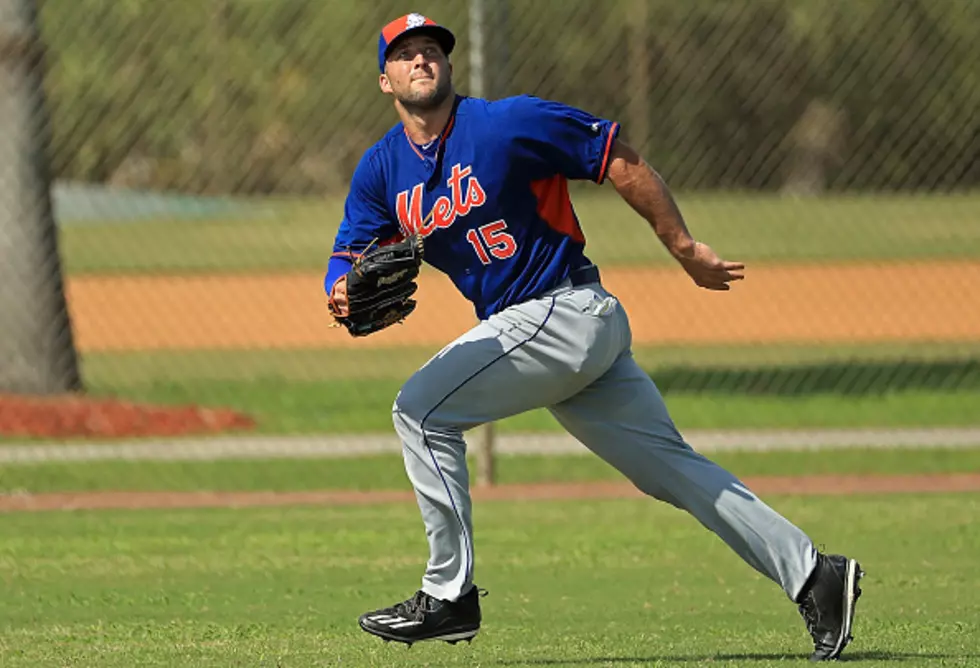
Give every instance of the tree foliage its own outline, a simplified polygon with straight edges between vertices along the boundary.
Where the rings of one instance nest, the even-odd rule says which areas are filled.
[[[979,3],[968,0],[741,0],[737,2],[644,0],[535,2],[511,0],[502,18],[487,26],[489,39],[500,46],[486,60],[487,74],[501,80],[498,95],[529,93],[557,99],[623,122],[625,139],[640,113],[650,131],[640,148],[679,188],[779,189],[815,163],[821,187],[845,190],[969,188],[980,182],[980,122],[975,112],[980,93]],[[405,10],[400,4],[313,0],[44,0],[41,20],[50,51],[47,90],[53,111],[53,167],[59,178],[204,192],[320,194],[344,187],[360,154],[397,120],[377,86],[376,46],[379,27]],[[468,92],[468,3],[443,0],[422,2],[415,8],[450,26],[460,41],[453,58],[458,90]],[[630,58],[641,58],[650,76],[647,90],[634,90],[625,73]],[[644,16],[646,41],[639,56],[627,46],[637,16]],[[643,96],[643,104],[629,104],[635,95]]]

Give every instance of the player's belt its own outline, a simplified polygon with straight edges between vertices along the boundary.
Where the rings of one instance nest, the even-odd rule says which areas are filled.
[[[600,282],[600,276],[598,267],[594,265],[589,265],[572,270],[567,277],[554,286],[551,290],[556,290],[567,286],[574,287],[578,287],[592,283],[596,283]]]
[[[594,265],[589,265],[573,270],[568,277],[572,286],[576,287],[592,283],[596,283],[600,282],[600,275],[598,267]]]

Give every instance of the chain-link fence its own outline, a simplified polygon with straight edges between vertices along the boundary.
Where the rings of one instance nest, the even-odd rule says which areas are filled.
[[[622,121],[629,139],[682,189],[756,189],[810,193],[837,190],[955,189],[978,186],[978,122],[976,116],[979,6],[969,0],[876,0],[868,2],[785,0],[666,2],[651,0],[486,3],[456,0],[424,3],[422,8],[458,33],[462,44],[454,57],[457,85],[466,94],[472,86],[471,7],[485,5],[478,27],[484,49],[481,93],[494,97],[523,93],[552,97]],[[402,3],[317,2],[300,0],[174,0],[166,3],[45,0],[41,22],[51,55],[47,86],[54,119],[53,169],[60,178],[127,186],[199,192],[321,195],[341,191],[359,155],[393,123],[392,111],[375,86],[376,41],[381,24],[406,11]]]
[[[359,156],[397,120],[389,102],[377,88],[376,44],[381,25],[408,11],[421,11],[454,30],[459,44],[452,58],[457,91],[494,98],[523,93],[559,100],[623,123],[622,138],[639,149],[670,183],[693,231],[725,256],[748,263],[748,279],[729,295],[708,295],[690,285],[647,227],[609,187],[577,186],[572,195],[588,239],[587,251],[631,312],[638,356],[666,389],[780,393],[976,388],[980,333],[980,114],[980,3],[964,0],[781,0],[449,1],[360,3],[343,0],[40,0],[34,36],[26,0],[0,0],[0,170],[2,358],[6,389],[76,385],[73,350],[77,346],[85,385],[91,391],[157,401],[242,404],[245,393],[260,411],[299,385],[303,397],[274,428],[331,429],[366,400],[356,382],[372,378],[382,411],[411,369],[475,322],[472,311],[441,276],[423,275],[419,309],[405,324],[356,345],[340,330],[329,328],[321,282],[350,176]],[[73,336],[68,334],[59,300],[63,268]],[[46,223],[58,225],[62,268],[55,262]],[[52,370],[42,384],[29,372],[43,362]],[[36,185],[51,181],[50,205]]]

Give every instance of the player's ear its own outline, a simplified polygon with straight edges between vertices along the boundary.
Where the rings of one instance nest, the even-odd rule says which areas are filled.
[[[386,74],[381,74],[379,77],[379,86],[382,92],[386,94],[391,94],[392,90],[390,82]]]

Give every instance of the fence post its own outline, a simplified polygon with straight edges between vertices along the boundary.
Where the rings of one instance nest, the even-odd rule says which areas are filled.
[[[651,85],[650,78],[649,17],[648,0],[633,0],[626,7],[625,15],[628,51],[629,55],[627,72],[628,82],[626,89],[629,93],[628,104],[628,111],[630,143],[642,154],[648,152]]]
[[[229,9],[228,0],[211,0],[207,26],[210,38],[208,45],[210,62],[207,71],[200,74],[209,78],[212,98],[205,113],[203,123],[206,129],[203,150],[203,165],[206,172],[206,191],[221,195],[229,194],[232,180],[227,169],[222,168],[222,163],[231,157],[226,148],[229,144],[227,128],[229,103],[228,86],[228,15]]]
[[[475,97],[494,97],[498,91],[488,90],[493,86],[488,86],[485,67],[488,46],[486,40],[488,19],[484,0],[470,0],[470,19],[469,23],[470,61],[469,94]],[[493,423],[487,423],[480,428],[475,450],[476,460],[476,483],[480,486],[492,486],[495,482],[495,435]]]

